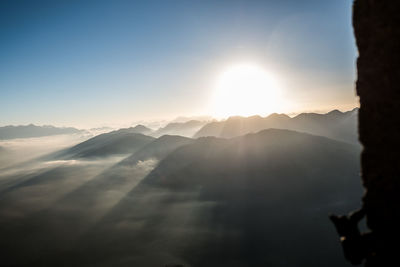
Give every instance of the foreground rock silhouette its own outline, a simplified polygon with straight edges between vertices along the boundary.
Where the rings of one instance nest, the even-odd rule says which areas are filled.
[[[361,157],[362,179],[366,192],[363,198],[363,208],[366,214],[367,224],[371,231],[369,235],[373,237],[373,242],[363,243],[358,246],[360,250],[364,249],[361,253],[366,260],[364,266],[398,266],[398,245],[400,234],[400,184],[399,180],[400,168],[398,151],[400,150],[400,120],[398,115],[400,111],[400,0],[355,0],[353,8],[353,19],[354,31],[359,54],[357,61],[357,70],[358,76],[356,84],[358,94],[360,98],[359,123],[359,139],[364,147]],[[354,250],[352,255],[345,254],[347,258],[359,257],[360,251]]]

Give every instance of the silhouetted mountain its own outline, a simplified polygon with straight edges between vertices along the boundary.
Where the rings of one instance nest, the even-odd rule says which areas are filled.
[[[175,171],[184,172],[186,166],[195,171],[198,178],[198,172],[214,172],[216,168],[236,175],[243,168],[242,164],[250,164],[255,171],[262,171],[262,175],[275,175],[279,172],[292,174],[298,179],[303,178],[297,169],[305,170],[310,168],[314,171],[306,175],[314,175],[314,172],[323,171],[317,179],[322,179],[327,176],[333,179],[323,180],[324,184],[334,187],[337,182],[344,182],[345,178],[341,175],[335,175],[343,170],[336,170],[333,165],[343,164],[348,167],[356,167],[357,156],[360,149],[356,146],[327,138],[288,130],[274,129],[268,129],[256,133],[230,139],[223,139],[212,137],[200,138],[193,143],[179,148],[164,159],[154,171],[142,182],[159,184],[157,178],[161,172],[163,174],[162,186],[176,184],[184,189],[187,185],[193,185],[197,183],[218,183],[222,181],[209,176],[203,177],[199,180],[194,181],[192,177],[180,181],[179,175]],[[296,169],[280,167],[278,165],[293,165]],[[341,159],[336,158],[334,154],[341,155]],[[265,179],[256,182],[269,182]],[[174,172],[170,178],[169,171]],[[271,167],[273,172],[267,171]],[[296,180],[295,183],[304,181]],[[202,169],[206,165],[208,169]],[[253,175],[246,178],[250,179]]]
[[[341,213],[359,207],[359,199],[362,193],[359,177],[359,146],[332,140],[328,138],[286,130],[271,129],[230,139],[207,137],[194,140],[177,136],[165,136],[152,140],[127,159],[117,164],[115,157],[90,161],[75,159],[72,164],[48,165],[46,169],[12,174],[0,178],[0,237],[0,248],[4,255],[1,261],[7,264],[26,264],[30,266],[57,266],[61,263],[66,266],[164,266],[170,264],[189,266],[349,266],[344,260],[335,230],[328,218],[329,213]],[[88,151],[81,147],[97,148],[101,144],[113,144],[107,140],[119,140],[121,136],[142,135],[117,131],[96,137],[81,144],[79,150]]]
[[[192,137],[200,128],[204,126],[207,122],[203,121],[192,120],[185,122],[182,123],[178,122],[176,122],[167,124],[165,127],[159,129],[152,134],[152,136],[158,137],[164,135],[178,135],[188,137]]]
[[[55,135],[68,134],[75,134],[84,132],[83,130],[79,130],[75,128],[69,127],[65,128],[61,128],[52,126],[38,126],[31,124],[24,126],[8,126],[0,127],[0,139],[8,139],[21,138],[38,137]]]
[[[142,131],[147,127],[142,126],[138,128],[137,127],[123,129],[103,134],[101,134],[81,143],[74,146],[59,153],[58,152],[58,157],[78,158],[83,157],[99,157],[122,154],[129,154],[133,153],[137,151],[144,146],[154,140],[154,138],[149,136],[144,135],[140,133],[135,133],[138,131]]]
[[[341,212],[357,208],[362,191],[359,179],[359,146],[348,144],[317,136],[285,130],[269,129],[261,132],[227,140],[213,137],[201,138],[172,152],[99,223],[80,242],[80,251],[85,248],[84,254],[78,253],[81,258],[102,250],[104,258],[125,259],[135,266],[162,266],[166,263],[182,264],[188,266],[348,266],[343,257],[336,233],[327,216],[331,212]],[[93,242],[100,233],[102,237],[97,243]],[[119,248],[110,253],[109,247]]]
[[[139,124],[134,127],[121,129],[118,131],[122,131],[132,133],[138,133],[146,135],[150,134],[152,131],[151,129],[145,126]]]
[[[224,121],[210,123],[201,128],[194,136],[195,138],[208,136],[212,136],[228,138],[256,132],[265,129],[272,128],[287,129],[324,136],[334,139],[352,143],[357,143],[357,109],[351,110],[353,111],[342,112],[335,110],[325,114],[307,113],[303,113],[293,118],[291,118],[283,114],[273,114],[267,117],[263,118],[259,116],[245,117],[231,117]]]
[[[346,112],[341,112],[337,110],[334,110],[326,114],[304,113],[297,116],[291,119],[291,123],[288,127],[288,129],[292,129],[304,132],[312,133],[318,135],[325,136],[339,140],[356,143],[358,139],[357,128],[357,119],[358,109],[354,109]]]
[[[121,161],[120,165],[127,165],[127,164],[131,165],[135,164],[139,161],[144,161],[150,159],[155,159],[160,160],[162,159],[175,150],[180,147],[194,142],[194,140],[186,137],[170,135],[164,135],[146,145],[138,151],[122,161]]]
[[[237,116],[228,118],[226,121],[216,122],[212,122],[206,125],[196,133],[194,137],[214,136],[218,137],[229,138],[238,136],[246,134],[252,132],[257,132],[264,129],[269,128],[280,128],[285,126],[287,121],[291,119],[289,116],[282,114],[273,114],[265,118],[259,116],[243,117]]]

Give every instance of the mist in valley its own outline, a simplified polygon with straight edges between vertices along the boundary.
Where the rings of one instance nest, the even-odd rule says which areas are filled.
[[[151,135],[152,131],[140,126],[108,132],[86,140],[87,137],[65,136],[4,141],[1,146],[16,152],[33,151],[29,160],[18,160],[14,165],[2,166],[0,177],[0,247],[3,252],[2,265],[31,266],[163,266],[170,263],[190,266],[346,266],[334,229],[327,218],[330,213],[341,213],[358,207],[362,192],[359,180],[359,145],[316,135],[288,130],[267,128],[256,133],[252,131],[233,138],[223,138],[215,136],[192,138],[176,135],[164,135],[158,138],[144,135],[143,131]]]

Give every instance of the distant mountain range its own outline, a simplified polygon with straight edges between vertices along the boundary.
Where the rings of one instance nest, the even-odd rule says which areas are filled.
[[[0,139],[8,139],[23,138],[38,137],[55,135],[68,134],[75,134],[84,132],[84,130],[80,130],[75,128],[69,127],[62,128],[51,126],[38,126],[32,124],[24,126],[6,126],[0,127]]]
[[[207,122],[193,120],[181,123],[171,123],[155,132],[141,124],[130,128],[125,128],[110,132],[98,135],[73,147],[54,154],[58,157],[64,158],[101,157],[114,155],[133,154],[123,162],[125,163],[132,162],[134,163],[139,160],[144,160],[152,157],[160,159],[180,146],[191,143],[195,140],[185,137],[193,135],[195,139],[202,137],[212,136],[222,138],[232,138],[259,131],[272,128],[281,129],[286,129],[328,137],[336,140],[357,144],[357,133],[356,129],[357,121],[357,109],[346,112],[342,112],[335,110],[325,114],[304,113],[292,118],[283,114],[273,114],[265,118],[258,116],[246,117],[231,117],[224,121]]]
[[[327,137],[338,140],[352,143],[356,143],[358,139],[357,130],[357,113],[358,109],[354,109],[346,112],[335,110],[325,114],[309,113],[303,113],[291,118],[284,114],[273,114],[267,117],[254,116],[250,117],[231,117],[224,121],[214,122],[209,123],[202,127],[194,136],[194,138],[210,136],[229,138],[243,135],[249,133],[254,133],[264,129],[273,128],[293,130]]]
[[[246,117],[231,117],[223,121],[197,120],[184,121],[185,118],[177,118],[178,121],[182,120],[184,122],[172,122],[156,130],[151,129],[142,125],[138,125],[134,127],[117,130],[126,133],[137,133],[154,137],[159,137],[165,135],[176,135],[194,138],[212,136],[224,138],[230,138],[244,135],[250,133],[255,133],[262,130],[272,128],[291,130],[324,136],[337,140],[353,143],[358,143],[357,126],[357,115],[358,109],[356,108],[346,112],[334,110],[325,114],[309,113],[302,113],[292,118],[284,114],[278,114],[274,113],[267,117],[256,116]],[[85,130],[79,130],[75,128],[60,128],[52,126],[36,126],[31,124],[26,126],[8,126],[0,127],[0,139],[37,137],[64,134],[87,133]],[[90,134],[100,133],[112,128],[90,129]]]

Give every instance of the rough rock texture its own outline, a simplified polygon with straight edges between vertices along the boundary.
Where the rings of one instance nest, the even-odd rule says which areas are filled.
[[[366,266],[400,266],[400,260],[395,258],[398,254],[400,223],[400,104],[400,0],[355,0],[353,8],[353,24],[359,55],[357,62],[358,78],[356,83],[357,93],[360,98],[359,123],[359,138],[364,147],[361,158],[362,170],[362,177],[366,192],[363,203],[367,218],[367,224],[376,240],[369,247],[374,251],[367,257]]]

